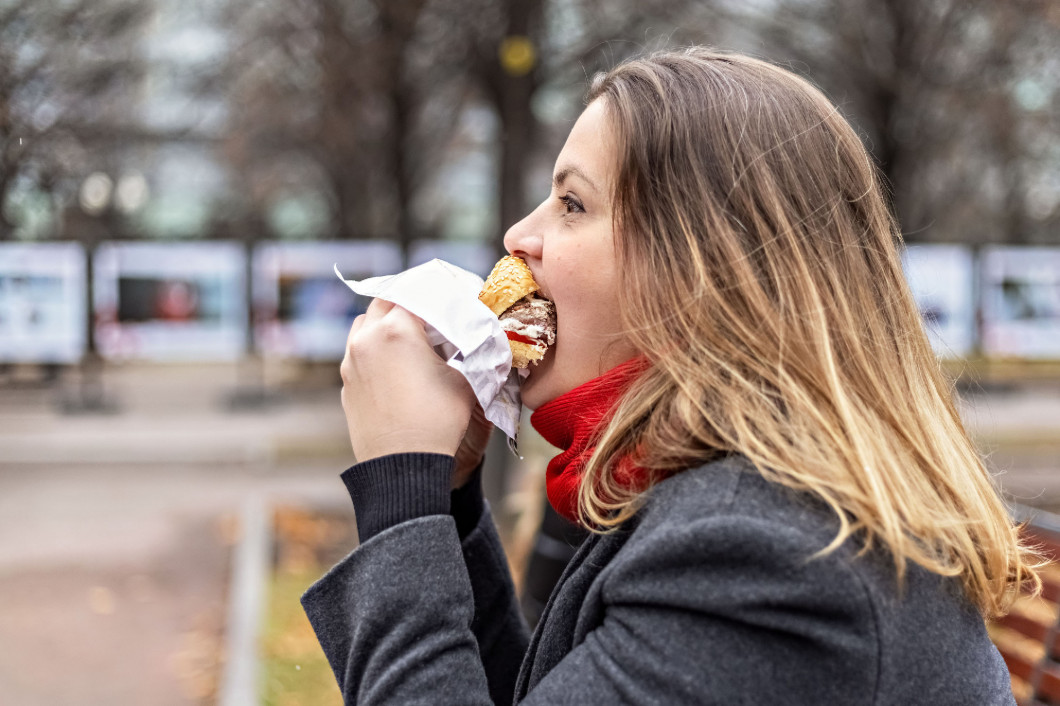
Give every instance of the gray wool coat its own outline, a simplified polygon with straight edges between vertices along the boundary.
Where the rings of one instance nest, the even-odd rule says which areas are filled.
[[[764,480],[744,459],[733,457],[680,473],[657,485],[636,517],[613,534],[591,536],[580,549],[556,587],[532,637],[519,614],[505,559],[488,511],[462,543],[450,516],[434,515],[403,522],[371,537],[307,591],[302,601],[348,704],[574,704],[585,706],[600,704],[820,704],[889,706],[1014,704],[1008,673],[979,616],[954,582],[911,565],[903,589],[898,590],[892,559],[878,550],[858,557],[853,542],[822,558],[810,559],[835,536],[836,520],[822,503]]]

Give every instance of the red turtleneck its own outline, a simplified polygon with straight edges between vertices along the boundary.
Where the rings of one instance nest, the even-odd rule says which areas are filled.
[[[634,358],[539,407],[531,416],[531,425],[551,444],[562,451],[547,464],[546,487],[550,503],[557,512],[572,522],[578,522],[577,503],[579,486],[583,471],[595,448],[591,445],[596,435],[609,420],[617,402],[630,385],[644,370],[648,364],[644,358]],[[643,482],[645,474],[641,469],[625,467],[619,480],[631,485]]]

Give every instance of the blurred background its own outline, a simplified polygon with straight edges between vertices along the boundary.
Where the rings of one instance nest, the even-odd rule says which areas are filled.
[[[1048,0],[265,0],[0,0],[0,704],[318,704],[342,702],[296,599],[302,590],[356,544],[352,510],[337,475],[352,462],[338,398],[338,367],[349,323],[366,305],[333,276],[334,263],[348,279],[389,273],[439,256],[484,276],[501,252],[503,231],[548,194],[552,162],[581,106],[588,78],[631,54],[699,42],[736,49],[781,63],[820,85],[855,125],[887,178],[906,240],[905,269],[941,363],[953,377],[965,418],[1017,512],[1060,508],[1060,3]],[[541,475],[550,450],[525,427],[519,460],[497,438],[485,482],[520,582],[534,554],[548,554],[535,536],[542,514]]]

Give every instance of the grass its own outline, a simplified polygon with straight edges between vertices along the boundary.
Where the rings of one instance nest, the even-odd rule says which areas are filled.
[[[260,703],[271,706],[342,706],[342,698],[331,670],[299,602],[300,595],[326,570],[322,568],[294,571],[277,570],[274,574],[269,587],[266,622],[261,646],[263,679]]]
[[[261,703],[267,706],[342,706],[342,699],[334,677],[299,600],[304,591],[352,548],[356,542],[352,513],[336,514],[298,507],[280,507],[275,509],[273,518],[274,540],[274,566],[269,585],[264,628],[260,647],[262,663]]]
[[[941,366],[948,376],[975,390],[979,385],[1032,383],[1037,382],[1060,382],[1060,359],[1028,359],[973,356],[960,359],[940,359]]]

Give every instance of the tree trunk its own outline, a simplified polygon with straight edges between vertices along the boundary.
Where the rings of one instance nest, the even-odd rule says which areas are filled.
[[[390,143],[391,151],[391,160],[398,207],[396,213],[397,238],[401,251],[403,269],[408,267],[412,242],[416,236],[415,221],[412,214],[413,188],[412,179],[412,167],[408,152],[409,138],[412,127],[414,106],[409,91],[411,90],[400,77],[401,63],[397,67],[399,74],[391,92],[392,123]]]
[[[514,76],[504,71],[495,52],[494,57],[498,67],[495,97],[502,130],[499,160],[499,220],[495,245],[498,254],[503,254],[503,237],[506,230],[527,214],[527,168],[537,137],[539,125],[531,109],[531,100],[536,87],[535,70],[521,76]],[[538,39],[543,18],[543,3],[539,0],[509,0],[506,37],[523,36],[532,38],[536,50],[541,45]]]

